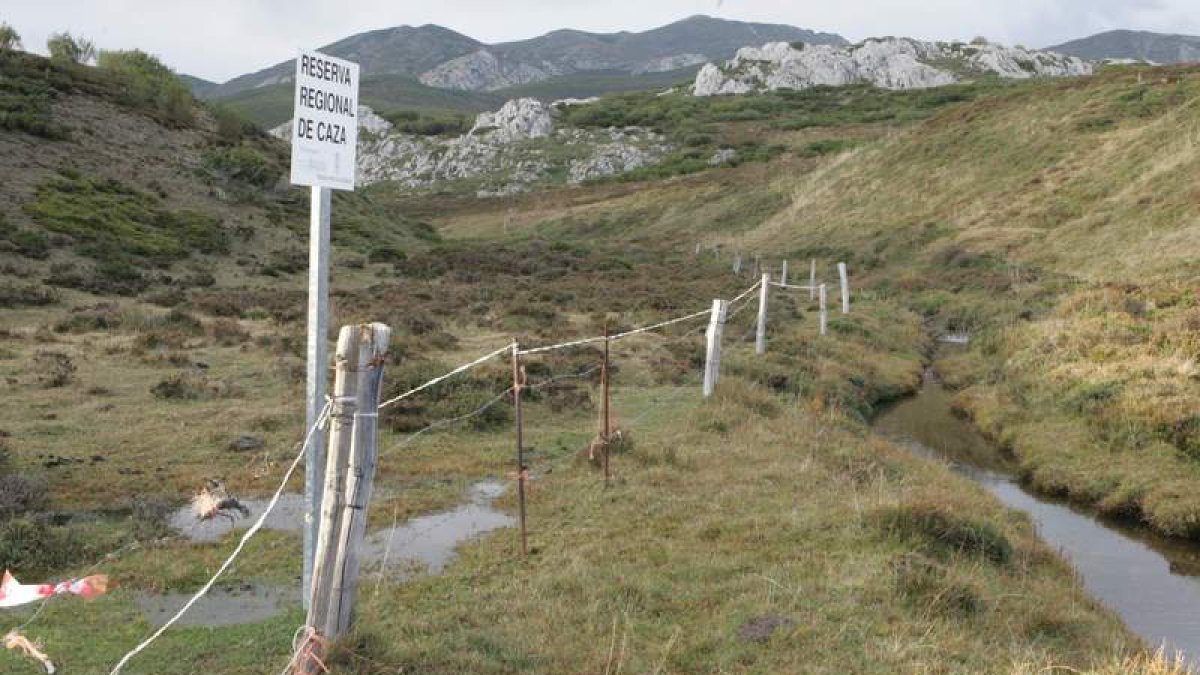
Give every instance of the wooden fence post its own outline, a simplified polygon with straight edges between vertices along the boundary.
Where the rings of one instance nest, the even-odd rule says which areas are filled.
[[[714,299],[708,328],[706,336],[707,343],[706,358],[703,387],[703,394],[705,398],[711,397],[719,377],[721,342],[722,335],[728,304],[726,300]]]
[[[826,284],[821,284],[819,287],[819,305],[820,327],[820,335],[824,336],[827,332],[827,289]]]
[[[850,294],[847,265],[843,262],[838,264],[839,273],[841,288],[842,314],[849,314],[850,310]]]
[[[768,299],[771,283],[770,278],[770,274],[765,273],[761,275],[761,282],[759,302],[759,311],[757,320],[756,343],[756,354],[761,355],[765,354],[766,348],[766,338]]]
[[[760,255],[755,255],[754,262],[754,275],[757,276],[761,274],[762,267]]]
[[[347,475],[343,510],[341,514],[340,543],[334,569],[327,637],[336,638],[348,632],[352,621],[361,564],[361,551],[366,532],[369,507],[372,497],[378,455],[377,446],[378,410],[385,362],[392,329],[383,324],[363,324],[354,328],[359,346],[357,369],[357,401]]]
[[[340,331],[335,354],[335,379],[333,391],[322,501],[314,561],[307,626],[323,635],[329,622],[334,570],[342,521],[340,517],[344,506],[345,492],[345,478],[349,463],[354,417],[357,407],[358,376],[355,370],[359,360],[359,346],[352,327],[345,326]]]
[[[740,274],[742,265],[742,258],[741,253],[736,253],[733,264],[733,270],[734,274]]]
[[[786,285],[788,281],[788,262],[786,259],[782,262],[782,266],[780,276],[780,284]]]
[[[698,256],[701,254],[701,245],[698,241],[695,248],[695,255]]]
[[[520,361],[520,352],[518,343],[514,338],[512,350],[513,388],[517,453],[517,469],[519,520],[521,546],[521,554],[523,558],[527,556],[526,500],[526,484],[527,470],[524,459],[523,431],[522,391],[525,384],[525,373]]]
[[[809,285],[810,295],[810,302],[816,299],[817,286],[816,281],[816,263],[815,259],[810,259],[810,281]]]
[[[610,348],[609,329],[606,321],[605,327],[604,358],[602,372],[603,400],[603,418],[602,441],[604,445],[603,467],[605,486],[609,487],[611,478],[610,467],[611,440],[610,393]]]
[[[344,326],[339,334],[328,453],[322,505],[315,556],[307,626],[320,639],[311,643],[313,647],[302,652],[294,672],[309,674],[324,672],[322,646],[346,633],[351,625],[361,563],[360,550],[366,531],[367,509],[372,495],[376,461],[377,411],[382,382],[384,359],[390,338],[390,328],[382,324]]]

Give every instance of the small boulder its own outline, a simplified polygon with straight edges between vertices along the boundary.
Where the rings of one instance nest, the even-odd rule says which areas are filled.
[[[246,452],[258,449],[263,447],[264,443],[263,438],[249,435],[242,435],[231,442],[228,447],[231,451],[238,452]]]

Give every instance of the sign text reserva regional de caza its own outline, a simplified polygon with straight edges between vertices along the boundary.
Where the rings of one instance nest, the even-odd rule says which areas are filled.
[[[292,134],[292,180],[294,184],[313,185],[338,189],[353,190],[355,183],[359,65],[315,52],[302,52],[297,60],[294,120]]]

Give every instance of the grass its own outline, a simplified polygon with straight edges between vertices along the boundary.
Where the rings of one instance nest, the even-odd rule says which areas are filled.
[[[916,385],[924,342],[917,316],[867,298],[836,340],[816,341],[808,298],[780,299],[771,358],[757,362],[744,339],[754,312],[738,313],[729,325],[728,369],[715,400],[701,404],[694,372],[702,322],[665,339],[651,334],[620,343],[614,351],[615,418],[634,448],[615,459],[616,485],[605,492],[593,471],[575,457],[595,433],[595,382],[586,378],[533,398],[526,413],[528,446],[537,478],[529,505],[535,553],[527,563],[514,559],[512,530],[494,533],[469,546],[444,576],[364,586],[358,633],[344,643],[335,673],[417,668],[429,672],[543,672],[610,667],[685,673],[713,666],[739,671],[784,671],[818,660],[847,670],[888,672],[928,661],[921,644],[936,644],[943,668],[1004,673],[1011,663],[1048,660],[1081,666],[1137,652],[1138,646],[1110,615],[1088,600],[1067,567],[1036,541],[1031,524],[1004,511],[963,480],[864,435],[857,414]],[[48,476],[50,509],[63,514],[102,508],[104,527],[84,537],[95,553],[132,542],[132,498],[178,505],[206,477],[223,476],[236,495],[266,493],[290,456],[299,419],[300,382],[294,378],[296,319],[236,318],[130,304],[118,310],[40,310],[2,344],[14,357],[0,364],[27,400],[21,412],[0,413],[0,427],[12,434],[17,471]],[[397,326],[396,352],[387,380],[399,387],[445,365],[461,362],[506,341],[515,329],[527,345],[596,331],[605,318],[619,328],[707,303],[709,297],[749,284],[718,265],[657,252],[538,241],[454,245],[403,261],[397,281],[368,289],[340,288],[338,303]],[[499,362],[427,398],[385,428],[373,527],[452,506],[472,479],[507,475],[513,462],[511,430],[504,416],[483,427],[458,426],[401,446],[414,424],[461,412],[480,396],[506,389],[506,364]],[[148,630],[134,606],[137,591],[194,591],[234,542],[229,538],[213,545],[151,540],[103,565],[118,590],[86,607],[57,606],[27,630],[76,672],[100,672]],[[137,660],[131,672],[188,673],[199,662],[215,673],[259,672],[283,666],[297,614],[257,625],[175,631]],[[910,513],[923,503],[1011,545],[1010,557],[992,562],[951,546],[932,553],[927,540],[887,525],[888,514]],[[224,583],[290,584],[297,573],[299,539],[289,533],[260,534]],[[34,388],[28,368],[39,321],[51,324],[55,350],[71,356],[79,368],[66,388]],[[160,399],[150,392],[178,372],[198,373],[204,363],[203,378],[230,383],[235,398]],[[584,371],[599,356],[588,349],[528,360],[531,384]],[[42,469],[36,456],[52,452],[73,458],[104,454],[100,464]],[[265,451],[247,457],[222,448],[243,431],[264,437]],[[74,650],[74,635],[115,621],[93,650]],[[919,582],[896,571],[914,555],[928,568]],[[780,627],[763,642],[737,637],[763,622]],[[523,324],[541,302],[574,309]],[[222,345],[219,321],[236,321],[245,336]],[[957,589],[951,606],[941,589]]]

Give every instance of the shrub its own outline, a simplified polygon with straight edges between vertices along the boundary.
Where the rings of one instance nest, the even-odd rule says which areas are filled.
[[[25,257],[33,259],[44,259],[48,257],[50,252],[50,244],[49,239],[43,232],[15,227],[9,227],[0,215],[0,241],[7,241],[17,253]]]
[[[19,284],[11,282],[0,283],[0,307],[10,308],[24,306],[44,306],[54,304],[59,301],[59,294],[53,289],[35,284]]]
[[[130,511],[130,518],[132,526],[132,536],[139,541],[144,541],[162,538],[171,535],[171,529],[169,525],[170,505],[162,501],[149,499],[142,497],[137,497],[132,500]]]
[[[34,357],[34,367],[37,372],[38,383],[45,388],[57,388],[66,386],[73,381],[76,367],[69,356],[61,352],[45,351],[38,351]]]
[[[71,566],[94,554],[74,529],[54,526],[45,519],[16,518],[0,524],[0,569],[20,570],[23,575],[34,578]]]
[[[228,250],[228,234],[215,218],[196,211],[171,211],[164,208],[159,198],[111,179],[85,177],[71,171],[64,171],[38,187],[33,200],[24,206],[25,212],[46,229],[68,235],[76,240],[78,252],[98,260],[98,273],[113,279],[129,278],[130,258],[139,258],[156,263],[164,263],[187,256],[190,252],[221,253]]]
[[[255,150],[246,146],[216,147],[206,150],[202,158],[202,167],[211,176],[224,183],[241,184],[267,189],[275,185],[283,173],[282,169]]]
[[[2,53],[20,50],[22,46],[20,35],[12,26],[5,22],[0,22],[0,53]]]
[[[0,522],[5,521],[29,513],[33,513],[43,510],[48,503],[46,484],[40,480],[32,479],[22,474],[0,475]]]
[[[256,128],[254,124],[239,111],[224,105],[215,105],[212,110],[216,125],[216,134],[219,142],[230,145],[236,145],[246,136],[254,132]]]
[[[99,53],[98,67],[120,82],[125,102],[153,113],[165,122],[182,126],[193,124],[195,101],[186,85],[166,66],[155,57],[139,50],[123,51],[104,50]]]
[[[166,378],[153,386],[150,391],[155,397],[170,400],[194,400],[232,397],[237,395],[238,391],[236,387],[224,381],[210,379],[204,374],[185,371]]]
[[[62,64],[87,64],[96,58],[97,52],[94,43],[85,38],[73,36],[68,32],[50,34],[46,44],[51,62]]]

